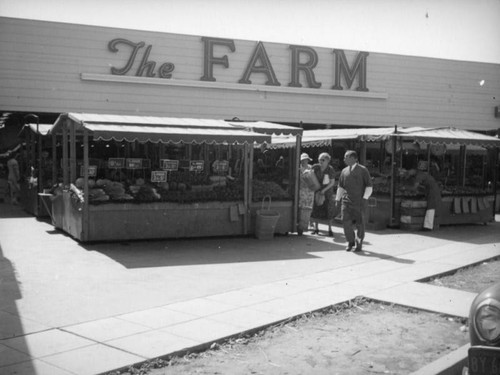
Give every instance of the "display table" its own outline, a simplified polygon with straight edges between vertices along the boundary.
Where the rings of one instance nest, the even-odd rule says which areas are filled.
[[[255,226],[255,210],[260,209],[260,205],[252,205],[250,211],[252,219],[249,231],[245,227],[245,214],[249,215],[241,202],[209,202],[184,204],[168,202],[136,203],[106,203],[88,206],[88,225],[84,225],[84,219],[83,204],[76,199],[74,195],[69,192],[65,192],[52,198],[52,222],[55,227],[64,231],[74,238],[82,242],[94,241],[140,240],[149,239],[230,236],[253,234]],[[293,230],[292,221],[292,201],[288,202],[273,202],[271,208],[279,211],[281,216],[276,229],[276,233],[286,233]],[[83,229],[88,227],[88,233]]]
[[[55,227],[61,229],[76,239],[82,241],[106,241],[193,237],[241,235],[245,233],[243,215],[231,218],[230,210],[238,206],[238,202],[215,202],[184,204],[165,202],[143,203],[110,203],[88,206],[88,233],[84,232],[84,225],[83,204],[79,202],[68,192],[64,192],[52,200],[53,223]]]
[[[485,224],[494,220],[494,195],[457,195],[455,196],[444,196],[441,201],[441,207],[436,211],[435,229],[442,225],[466,224],[483,223]],[[418,230],[422,228],[427,204],[424,198],[420,198],[410,199],[406,198],[401,201],[400,215],[400,225],[401,229],[410,230]]]
[[[396,197],[395,202],[395,214],[396,222],[391,224],[391,200],[390,196],[386,195],[373,195],[368,201],[368,210],[366,224],[366,230],[381,230],[386,228],[391,225],[399,225],[400,210],[400,206],[401,198]]]
[[[36,186],[31,186],[26,183],[21,183],[20,186],[21,187],[20,196],[21,205],[25,211],[37,217],[45,217],[50,216],[50,213],[45,206],[41,203],[37,188]]]
[[[486,223],[494,221],[494,195],[480,195],[482,196],[472,195],[469,196],[466,195],[462,196],[444,196],[442,200],[439,223],[442,225],[462,224],[475,223]]]

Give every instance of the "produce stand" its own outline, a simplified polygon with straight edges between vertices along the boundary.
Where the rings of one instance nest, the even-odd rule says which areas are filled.
[[[332,156],[332,163],[338,162],[347,148],[358,150],[360,162],[369,168],[374,184],[374,191],[369,201],[367,229],[382,229],[388,227],[400,227],[404,229],[416,229],[421,228],[426,205],[424,195],[417,192],[413,193],[404,189],[404,176],[407,168],[415,161],[424,162],[425,170],[431,174],[431,162],[435,159],[448,166],[441,169],[441,176],[435,176],[442,188],[442,205],[439,209],[438,225],[445,225],[475,223],[486,223],[494,220],[498,181],[496,169],[500,139],[486,135],[450,128],[423,128],[419,127],[403,128],[389,128],[327,129],[304,131],[302,138],[302,147],[309,148],[311,152],[329,152]],[[294,147],[293,139],[285,136],[272,138],[273,148]],[[401,217],[410,222],[401,223]],[[341,165],[335,165],[340,173]]]
[[[497,168],[500,140],[495,137],[448,127],[449,128],[421,129],[415,129],[401,133],[396,130],[394,138],[402,142],[410,140],[416,144],[428,154],[422,169],[434,176],[441,186],[441,205],[437,210],[437,225],[446,225],[480,223],[484,224],[494,221],[498,182]],[[421,193],[413,197],[405,197],[406,200],[421,201],[425,199]],[[440,161],[443,166],[442,170],[438,167],[433,171],[433,163],[438,164]],[[420,229],[422,226],[415,225],[412,229]],[[422,208],[427,207],[422,204]]]
[[[247,235],[253,233],[251,157],[253,153],[253,145],[271,141],[269,135],[253,131],[243,123],[234,124],[221,120],[186,119],[142,116],[123,116],[69,113],[59,116],[49,133],[62,144],[62,184],[52,195],[52,224],[81,242],[168,238]],[[276,230],[286,232],[291,230],[284,221]],[[276,201],[273,205],[279,206],[282,202]]]
[[[39,124],[29,123],[24,126],[19,135],[25,145],[26,151],[20,164],[23,166],[21,183],[20,200],[21,205],[25,211],[38,217],[50,216],[50,212],[43,203],[39,194],[52,187],[52,182],[56,180],[55,174],[56,172],[53,167],[56,163],[56,156],[55,152],[50,160],[45,159],[42,155],[43,150],[52,148],[51,140],[48,133],[53,124]]]
[[[252,183],[249,187],[251,221],[252,233],[255,233],[257,213],[261,208],[262,200],[269,195],[272,199],[268,209],[279,213],[280,217],[275,228],[275,233],[285,234],[296,231],[296,227],[298,211],[299,187],[298,185],[299,153],[303,129],[295,127],[261,121],[253,122],[239,122],[231,121],[230,124],[269,135],[270,139],[263,143],[255,143],[251,151],[250,159],[253,161],[250,166],[250,171]],[[271,146],[273,137],[285,137],[293,143],[296,147],[281,150],[277,150]]]

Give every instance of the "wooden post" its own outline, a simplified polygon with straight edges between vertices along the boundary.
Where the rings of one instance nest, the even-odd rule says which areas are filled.
[[[89,153],[88,134],[88,130],[84,127],[83,138],[83,170],[84,185],[83,190],[84,198],[82,214],[82,231],[81,235],[82,241],[87,241],[89,238],[89,188],[88,184],[89,170]]]
[[[360,162],[361,164],[366,166],[366,142],[365,140],[361,140],[360,143]]]
[[[493,209],[493,219],[495,216],[497,204],[497,191],[498,193],[497,181],[498,177],[497,174],[499,159],[498,155],[499,157],[500,148],[496,147],[495,149],[494,147],[493,158],[493,171],[492,175],[493,189],[494,198]]]
[[[244,187],[244,195],[243,200],[244,198],[245,213],[243,217],[243,234],[248,234],[249,228],[249,216],[250,208],[249,193],[250,195],[249,188],[249,164],[253,163],[249,162],[249,149],[248,143],[245,143],[243,147],[243,165]]]
[[[56,154],[57,150],[57,141],[56,134],[52,134],[52,181],[53,185],[54,185],[58,183],[57,178],[57,161],[58,159]]]
[[[463,187],[465,186],[466,176],[466,167],[467,159],[466,150],[466,146],[461,144],[460,149],[460,159],[459,164],[463,168],[459,169],[461,170],[460,181],[461,186]]]
[[[299,174],[300,162],[301,146],[302,134],[296,135],[296,139],[295,156],[293,164],[294,166],[294,170],[292,176],[294,182],[293,187],[294,185],[293,208],[293,225],[292,232],[296,232],[298,222],[299,214],[299,189],[300,179]]]
[[[390,138],[392,141],[391,147],[392,146],[391,154],[392,168],[391,185],[390,192],[391,198],[390,202],[391,210],[390,226],[394,228],[396,221],[395,215],[396,209],[395,197],[396,193],[396,185],[395,181],[397,172],[396,165],[397,158],[396,157],[398,137],[396,136],[397,132],[397,125],[395,127],[394,135]]]
[[[427,148],[427,173],[430,173],[431,157],[431,145],[432,144],[428,143]]]
[[[27,137],[26,140],[26,152],[27,152],[26,156],[26,160],[28,164],[29,167],[34,166],[34,155],[32,149],[33,148],[32,141],[32,137],[31,130],[28,124],[24,126],[28,128],[26,132]],[[31,171],[30,169],[30,173],[31,175]]]
[[[76,142],[75,125],[74,121],[70,121],[70,182],[75,182],[76,178],[77,178],[76,163]]]
[[[37,181],[38,181],[37,185],[36,206],[35,210],[39,214],[41,210],[40,199],[39,195],[37,194],[42,192],[43,185],[42,176],[43,172],[42,171],[42,137],[39,128],[39,120],[37,116],[36,118],[37,124],[36,132],[37,130],[37,154],[38,158],[37,162],[38,170]]]
[[[71,120],[66,120],[62,126],[62,153],[63,151],[62,160],[63,180],[63,184],[65,187],[69,187],[69,177],[68,150],[68,129],[69,121]]]

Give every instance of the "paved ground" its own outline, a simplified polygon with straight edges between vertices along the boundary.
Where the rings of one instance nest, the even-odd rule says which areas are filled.
[[[444,227],[435,232],[406,232],[390,229],[368,233],[363,254],[344,252],[344,239],[339,227],[334,228],[335,238],[319,236],[280,236],[271,241],[260,241],[251,237],[145,241],[118,243],[81,244],[52,227],[48,222],[29,216],[18,208],[0,203],[0,373],[29,375],[98,374],[156,357],[206,345],[219,339],[348,300],[360,295],[384,301],[465,317],[474,294],[420,284],[416,280],[447,272],[500,255],[500,216],[491,224]]]

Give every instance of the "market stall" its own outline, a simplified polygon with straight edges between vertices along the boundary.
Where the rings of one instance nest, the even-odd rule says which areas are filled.
[[[270,141],[271,136],[251,130],[253,124],[240,122],[236,124],[221,120],[188,119],[67,113],[58,118],[49,133],[62,145],[61,169],[62,181],[59,187],[52,191],[52,219],[54,225],[82,242],[89,241],[217,236],[253,234],[254,230],[254,208],[252,190],[252,158],[254,145]],[[273,201],[273,207],[281,207],[282,219],[276,229],[277,234],[294,231],[292,212],[294,197],[292,193],[282,202],[277,196]]]
[[[441,187],[441,204],[438,210],[438,225],[477,223],[487,223],[494,220],[498,181],[496,170],[500,140],[495,137],[448,127],[428,129],[416,129],[400,132],[396,131],[392,138],[401,144],[412,142],[419,145],[420,151],[416,158],[419,164],[418,168],[433,176]],[[421,215],[412,216],[405,212],[401,212],[399,223],[403,228],[416,229],[421,228]],[[424,206],[425,199],[422,194],[417,194],[413,197],[402,196],[401,209],[405,211],[407,207]]]
[[[374,184],[374,192],[369,201],[368,228],[381,229],[390,226],[411,229],[420,228],[423,220],[422,214],[426,206],[424,193],[410,191],[404,188],[406,171],[418,165],[428,173],[432,173],[435,165],[440,171],[439,176],[435,175],[442,189],[442,204],[440,208],[439,224],[443,225],[465,223],[486,223],[493,220],[498,178],[495,171],[500,143],[498,138],[452,128],[422,128],[418,127],[404,128],[391,128],[327,129],[304,131],[302,139],[302,147],[310,149],[311,155],[327,150],[332,156],[332,163],[340,173],[341,165],[341,157],[346,149],[358,150],[361,162],[369,168]],[[272,138],[272,147],[279,148],[295,147],[292,138],[284,136]],[[401,218],[406,222],[401,225]]]
[[[52,139],[47,135],[53,124],[28,123],[22,129],[18,136],[24,145],[24,150],[20,159],[20,166],[22,177],[20,185],[21,189],[21,205],[25,211],[38,217],[50,216],[50,207],[45,203],[40,195],[43,191],[52,187],[57,177],[55,168],[57,157],[55,152],[52,153],[48,150],[56,149],[56,145],[52,145]]]
[[[250,151],[250,160],[254,161],[250,165],[251,183],[249,187],[251,217],[253,229],[256,225],[257,212],[263,208],[263,202],[270,211],[278,213],[280,217],[275,228],[276,233],[282,233],[295,232],[298,212],[298,179],[299,153],[303,129],[296,127],[260,121],[251,122],[235,121],[229,121],[231,125],[275,137],[286,137],[297,147],[288,149],[284,152],[267,148],[269,141],[261,143],[254,143],[254,147]],[[264,202],[265,198],[270,200]]]

